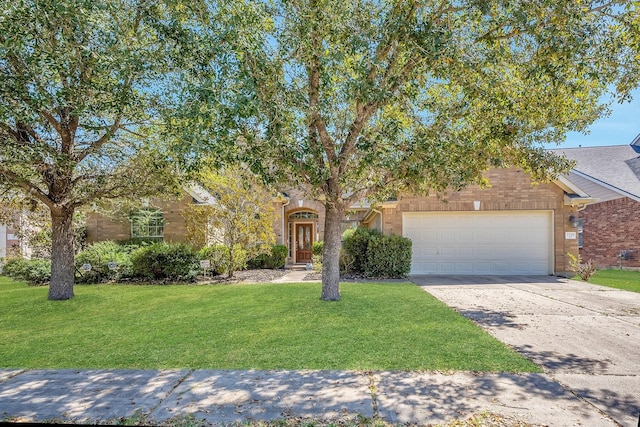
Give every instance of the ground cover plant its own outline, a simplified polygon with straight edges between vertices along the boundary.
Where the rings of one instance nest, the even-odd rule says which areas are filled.
[[[591,283],[610,287],[629,291],[638,292],[640,293],[640,271],[612,270],[599,270],[596,274],[591,277],[589,281]]]
[[[85,285],[77,287],[76,298],[62,302],[46,301],[46,287],[32,287],[0,276],[0,368],[127,368],[150,369],[189,368],[228,369],[317,369],[392,370],[539,371],[537,367],[422,290],[410,283],[344,283],[343,300],[329,304],[317,298],[321,284],[196,285]]]

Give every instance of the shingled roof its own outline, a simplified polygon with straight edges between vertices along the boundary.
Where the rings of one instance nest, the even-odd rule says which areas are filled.
[[[640,135],[629,145],[622,145],[587,147],[550,150],[577,163],[572,171],[583,177],[607,187],[621,194],[640,200],[640,153],[635,150],[640,150]]]

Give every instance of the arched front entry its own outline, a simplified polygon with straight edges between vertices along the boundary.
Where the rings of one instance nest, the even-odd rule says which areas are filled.
[[[308,210],[299,210],[288,215],[288,231],[289,255],[294,263],[308,263],[312,262],[312,251],[313,243],[317,238],[316,234],[317,230],[318,215],[316,212]]]

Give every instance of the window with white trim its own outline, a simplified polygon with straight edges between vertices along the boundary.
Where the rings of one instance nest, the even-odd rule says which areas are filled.
[[[131,238],[138,239],[163,240],[164,224],[164,218],[161,210],[154,208],[144,208],[132,213],[130,218],[131,226]]]

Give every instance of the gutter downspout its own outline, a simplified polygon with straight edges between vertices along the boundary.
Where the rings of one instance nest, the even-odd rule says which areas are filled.
[[[281,216],[282,222],[282,233],[281,231],[282,243],[283,245],[288,246],[285,242],[285,235],[289,231],[285,229],[285,207],[289,205],[291,200],[290,198],[289,198],[286,203],[281,205],[282,212]],[[290,248],[287,249],[291,250]]]

